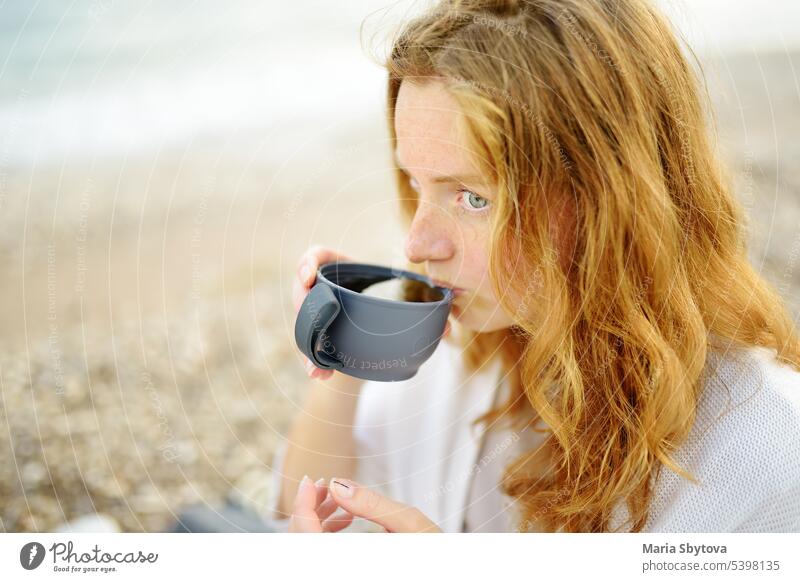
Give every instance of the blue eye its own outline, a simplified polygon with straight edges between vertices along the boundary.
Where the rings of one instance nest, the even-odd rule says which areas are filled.
[[[484,208],[489,204],[489,200],[474,193],[468,190],[461,190],[462,199],[467,205],[471,209],[476,210],[480,210]]]

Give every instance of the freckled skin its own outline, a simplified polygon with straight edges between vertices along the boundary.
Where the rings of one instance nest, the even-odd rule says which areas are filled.
[[[413,263],[426,263],[428,275],[464,289],[465,293],[456,299],[453,315],[466,329],[487,332],[506,328],[513,324],[513,319],[500,306],[489,279],[490,208],[481,213],[467,203],[459,189],[466,189],[490,201],[488,207],[497,200],[495,187],[481,184],[435,183],[431,178],[444,174],[453,176],[478,175],[477,169],[472,163],[464,142],[457,133],[458,105],[437,80],[421,84],[404,81],[401,85],[396,106],[395,127],[397,138],[397,157],[414,179],[420,202],[405,241],[405,254]]]
[[[461,176],[480,174],[472,161],[465,141],[458,136],[457,123],[460,108],[441,82],[434,79],[420,84],[406,80],[401,83],[395,110],[395,129],[397,137],[397,159],[410,175],[420,201],[416,214],[405,241],[405,254],[413,263],[426,263],[428,275],[464,289],[465,293],[456,299],[452,313],[462,326],[474,331],[488,332],[506,328],[514,324],[513,315],[503,310],[493,290],[489,276],[489,253],[492,205],[498,198],[496,186],[484,184],[485,178],[463,183],[435,183],[432,178],[440,175]],[[570,256],[574,252],[575,200],[565,197],[551,211],[553,215],[552,232],[562,269],[567,270]],[[483,212],[478,211],[465,201],[460,189],[465,189],[489,201]],[[512,298],[511,304],[523,305],[521,300]],[[524,269],[520,276],[527,276],[529,269]]]

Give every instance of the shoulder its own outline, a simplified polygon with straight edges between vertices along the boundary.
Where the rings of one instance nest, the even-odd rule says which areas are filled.
[[[779,531],[796,526],[800,511],[800,372],[776,359],[774,350],[763,348],[749,348],[732,353],[709,352],[704,385],[698,399],[695,421],[687,438],[676,450],[674,458],[678,465],[690,473],[697,481],[693,483],[664,467],[655,488],[649,531]]]
[[[800,457],[797,452],[800,441],[800,372],[776,359],[774,350],[756,347],[731,353],[710,352],[706,366],[706,380],[698,402],[696,423],[691,435],[697,445],[708,444],[727,450],[737,449],[741,460],[749,460],[753,464],[769,460],[787,462],[781,467],[795,478],[800,477]]]
[[[798,531],[800,524],[800,372],[777,359],[775,350],[757,346],[730,358],[724,358],[718,374],[710,379],[706,389],[712,394],[722,392],[725,387],[730,387],[732,409],[729,416],[721,416],[717,428],[712,428],[716,433],[717,455],[728,462],[729,470],[722,473],[724,480],[719,485],[729,491],[737,491],[729,509],[730,514],[735,517],[731,531],[752,532]]]
[[[800,372],[776,359],[774,350],[756,347],[731,353],[710,352],[707,362],[707,376],[698,404],[696,421],[688,444],[696,449],[735,455],[737,471],[741,474],[763,475],[766,471],[777,481],[776,485],[800,482],[800,457],[797,453],[800,443]]]

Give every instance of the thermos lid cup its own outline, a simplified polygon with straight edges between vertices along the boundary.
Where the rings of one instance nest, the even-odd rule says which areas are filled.
[[[381,381],[399,381],[413,377],[421,364],[433,354],[443,334],[453,299],[453,290],[437,285],[428,277],[409,271],[374,265],[350,262],[334,262],[319,266],[316,281],[299,309],[295,325],[295,339],[299,349],[319,368],[332,369],[361,379]],[[391,279],[401,279],[403,294],[398,300],[372,296],[363,292],[371,286]]]

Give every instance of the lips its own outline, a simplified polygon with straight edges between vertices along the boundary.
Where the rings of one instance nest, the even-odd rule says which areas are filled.
[[[453,292],[454,296],[460,295],[464,293],[464,289],[456,287],[449,283],[448,282],[433,278],[430,279],[438,286],[450,288]]]

